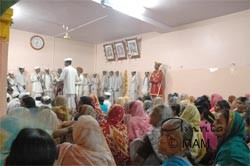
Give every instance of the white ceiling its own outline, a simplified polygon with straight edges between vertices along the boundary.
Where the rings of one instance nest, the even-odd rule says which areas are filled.
[[[147,8],[142,19],[137,19],[118,12],[109,7],[104,7],[101,5],[90,0],[20,0],[14,7],[14,23],[11,28],[58,37],[63,37],[65,31],[62,27],[63,24],[69,26],[69,33],[73,40],[83,41],[90,43],[100,43],[108,41],[154,31],[162,33],[169,32],[177,26],[224,15],[249,9],[250,5],[250,0],[154,0],[158,2],[158,6],[151,8]]]

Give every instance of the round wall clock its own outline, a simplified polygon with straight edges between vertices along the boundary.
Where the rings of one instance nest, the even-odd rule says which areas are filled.
[[[44,40],[41,36],[35,35],[31,37],[30,42],[31,47],[36,50],[39,50],[43,48],[45,43],[44,44]]]

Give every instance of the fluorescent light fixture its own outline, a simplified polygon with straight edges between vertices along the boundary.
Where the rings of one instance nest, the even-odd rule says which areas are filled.
[[[214,72],[218,70],[218,68],[214,67],[213,68],[209,68],[210,73],[211,72]]]
[[[66,32],[63,38],[66,39],[71,39],[71,36],[69,36],[68,32]]]
[[[145,11],[145,9],[143,3],[145,0],[92,0],[92,1],[103,5],[108,6],[120,12],[133,17],[137,17],[142,15]],[[150,0],[147,0],[148,1]]]

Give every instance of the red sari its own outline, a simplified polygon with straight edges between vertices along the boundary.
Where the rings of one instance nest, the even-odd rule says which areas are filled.
[[[126,162],[129,158],[129,152],[128,147],[129,149],[129,144],[128,133],[126,125],[122,123],[122,122],[124,115],[124,110],[122,106],[115,104],[110,109],[107,120],[106,124],[101,128],[103,128],[103,132],[110,149],[117,165],[121,165]]]
[[[153,96],[158,96],[162,97],[164,93],[163,84],[163,74],[162,70],[155,70],[151,75],[150,80],[151,84],[150,95]]]

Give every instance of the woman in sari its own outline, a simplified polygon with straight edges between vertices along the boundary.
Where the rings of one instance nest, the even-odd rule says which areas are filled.
[[[214,114],[215,112],[215,107],[217,102],[224,99],[223,98],[221,95],[217,94],[212,94],[210,104],[211,102],[211,107],[210,112]]]
[[[108,114],[107,121],[103,127],[103,132],[110,149],[112,153],[114,158],[117,165],[121,165],[125,163],[129,158],[129,150],[128,152],[129,142],[127,128],[122,122],[124,115],[124,110],[122,106],[116,104],[112,106],[111,106],[110,110]]]
[[[249,165],[250,163],[250,152],[248,147],[244,140],[246,135],[245,124],[241,116],[235,111],[223,110],[221,111],[216,116],[216,118],[214,124],[215,131],[214,132],[215,134],[218,138],[219,142],[218,144],[216,157],[214,163],[216,165],[220,165],[224,166],[229,165]]]
[[[88,115],[92,116],[95,120],[97,118],[97,114],[93,107],[92,107],[89,105],[85,104],[81,106],[81,108],[78,113],[77,118],[77,120],[80,116],[84,115]]]
[[[206,152],[206,147],[202,145],[202,142],[205,142],[203,135],[200,128],[200,120],[201,120],[199,111],[198,110],[195,105],[191,104],[187,104],[187,105],[184,110],[180,117],[181,118],[185,119],[191,125],[193,130],[194,130],[193,135],[193,137],[191,141],[191,147],[190,149],[191,155],[196,164],[197,163],[202,159]]]
[[[139,138],[143,136],[144,136],[145,133],[148,132],[152,130],[152,126],[149,123],[149,118],[146,114],[143,108],[143,104],[141,101],[137,100],[133,102],[129,105],[131,116],[132,116],[129,122],[128,121],[128,126],[129,138],[131,141],[135,139],[135,138]]]
[[[90,116],[80,116],[78,120],[73,126],[73,137],[75,144],[68,143],[64,143],[59,146],[59,154],[58,158],[57,165],[77,165],[100,166],[111,166],[116,165],[111,152],[108,146],[101,129],[98,123],[95,119]]]
[[[91,101],[94,106],[94,108],[97,114],[97,119],[101,127],[105,122],[104,115],[100,107],[100,104],[98,98],[95,94],[90,94],[89,97]]]
[[[144,165],[158,165],[162,164],[163,160],[167,158],[167,156],[158,153],[158,139],[160,135],[161,126],[164,120],[169,119],[167,118],[172,118],[172,112],[169,106],[163,105],[156,105],[153,109],[152,113],[150,115],[150,124],[154,127],[152,131],[153,132],[149,132],[143,137],[142,142],[142,144],[138,149],[135,155],[134,163],[135,162]]]

